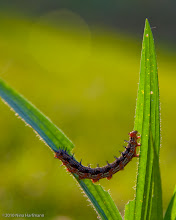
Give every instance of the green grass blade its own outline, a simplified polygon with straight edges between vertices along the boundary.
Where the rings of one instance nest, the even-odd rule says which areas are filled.
[[[98,213],[101,217],[102,219],[113,220],[122,220],[122,218],[110,195],[109,192],[105,191],[100,185],[96,185],[92,183],[92,181],[87,179],[85,180],[81,180],[77,179],[77,180],[88,197],[89,198],[96,209]],[[91,191],[91,195],[90,193]]]
[[[17,92],[12,89],[0,79],[0,95],[11,108],[29,125],[38,133],[51,149],[55,151],[59,149],[60,148],[67,148],[68,152],[70,152],[74,146],[72,142],[66,137],[62,131],[58,128],[45,116],[33,105],[23,97],[17,93]]]
[[[32,104],[19,94],[8,86],[0,79],[0,95],[5,102],[28,124],[34,129],[51,149],[55,151],[61,148],[67,148],[67,151],[70,152],[74,146],[70,140],[66,137],[62,131],[58,128]],[[79,180],[75,174],[74,176],[94,206],[97,212],[101,217],[103,219],[121,220],[122,218],[118,210],[108,192],[104,191],[101,186],[93,184],[90,180]]]
[[[136,107],[135,124],[134,129],[138,131],[141,135],[141,145],[138,172],[136,194],[135,204],[134,219],[150,219],[150,217],[157,215],[157,219],[162,219],[162,199],[161,182],[160,178],[155,178],[160,176],[159,171],[159,160],[160,138],[160,123],[159,100],[159,91],[158,82],[157,65],[153,38],[152,34],[148,20],[146,20],[144,31],[142,50],[141,60],[140,77],[139,85],[137,102]],[[160,198],[160,203],[156,205],[156,201]],[[155,199],[151,199],[153,195]],[[154,207],[157,207],[154,212]],[[157,164],[157,167],[154,166]]]
[[[125,209],[125,213],[124,220],[133,220],[134,218],[134,214],[135,200],[131,201],[130,201],[126,204]]]
[[[164,220],[175,220],[176,218],[176,187],[175,185],[174,193],[169,204],[164,217]]]
[[[150,158],[151,154],[149,150],[149,140],[150,118],[150,90],[151,92],[150,83],[150,73],[149,50],[149,26],[147,20],[144,31],[141,62],[140,78],[138,94],[136,109],[135,126],[134,130],[138,130],[141,135],[141,144],[142,144],[140,152],[139,165],[138,171],[139,173],[137,180],[137,184],[136,197],[134,219],[146,219],[146,214],[148,203],[147,201],[150,190],[151,172],[151,168],[153,160]]]

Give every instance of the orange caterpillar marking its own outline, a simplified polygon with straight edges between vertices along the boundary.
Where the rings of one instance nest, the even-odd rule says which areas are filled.
[[[76,161],[74,157],[69,155],[66,150],[60,149],[56,152],[55,153],[55,158],[56,158],[60,159],[67,168],[68,172],[74,173],[78,175],[79,179],[92,179],[93,182],[96,182],[103,178],[107,178],[109,180],[112,178],[113,174],[114,174],[119,171],[124,169],[125,166],[131,161],[133,157],[139,157],[139,156],[136,152],[136,148],[141,145],[136,141],[141,137],[137,135],[138,131],[133,131],[129,133],[129,140],[124,152],[122,152],[120,157],[115,157],[115,161],[114,162],[109,164],[109,162],[106,166],[102,167],[92,168],[83,166],[80,161],[80,163]]]

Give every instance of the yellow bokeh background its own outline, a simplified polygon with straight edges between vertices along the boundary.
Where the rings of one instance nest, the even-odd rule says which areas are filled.
[[[128,139],[128,134],[133,128],[139,75],[142,35],[141,39],[109,29],[93,26],[89,27],[87,23],[78,15],[68,10],[58,10],[44,15],[38,19],[34,19],[25,17],[6,14],[1,14],[0,21],[1,32],[0,37],[0,77],[30,101],[56,124],[75,144],[74,152],[77,159],[82,161],[84,165],[91,163],[94,168],[98,162],[100,166],[114,160],[113,156],[119,156],[119,150],[123,152],[124,139]],[[81,192],[79,186],[70,174],[66,172],[60,161],[54,160],[53,153],[38,139],[33,131],[14,115],[4,103],[0,101],[0,137],[1,141],[0,160],[0,205],[2,213],[45,213],[45,219],[59,220],[80,219],[96,219],[96,214]],[[161,109],[161,155],[160,160],[163,195],[163,206],[165,211],[172,195],[176,179],[175,171],[176,167],[175,159],[176,149],[174,141],[175,129],[175,105],[176,86],[175,63],[176,55],[175,51],[166,50],[167,45],[158,44],[156,49],[158,63]],[[106,190],[110,190],[111,195],[122,214],[126,203],[134,198],[138,158],[134,158],[132,162],[122,171],[113,176],[112,180],[101,180],[100,183]]]

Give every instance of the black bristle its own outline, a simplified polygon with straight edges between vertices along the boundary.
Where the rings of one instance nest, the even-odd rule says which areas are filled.
[[[124,157],[125,155],[122,151],[121,155]]]
[[[63,155],[63,151],[61,149],[60,154],[61,155]]]
[[[124,141],[128,143],[130,142],[126,140],[125,140]]]

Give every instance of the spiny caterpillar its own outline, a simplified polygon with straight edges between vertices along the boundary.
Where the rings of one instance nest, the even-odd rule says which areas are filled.
[[[94,182],[96,182],[103,178],[107,178],[108,180],[112,178],[112,175],[121,170],[130,162],[133,157],[139,157],[139,156],[136,152],[136,147],[141,145],[136,141],[141,137],[137,135],[138,131],[133,131],[129,133],[129,141],[125,141],[128,143],[127,146],[123,152],[121,152],[121,156],[117,158],[118,157],[115,157],[115,161],[112,163],[107,163],[107,165],[102,167],[92,168],[84,166],[79,162],[74,159],[73,155],[71,156],[68,154],[66,150],[60,149],[59,150],[55,152],[55,158],[56,158],[60,159],[67,168],[68,172],[74,173],[78,175],[79,179],[90,179]]]

